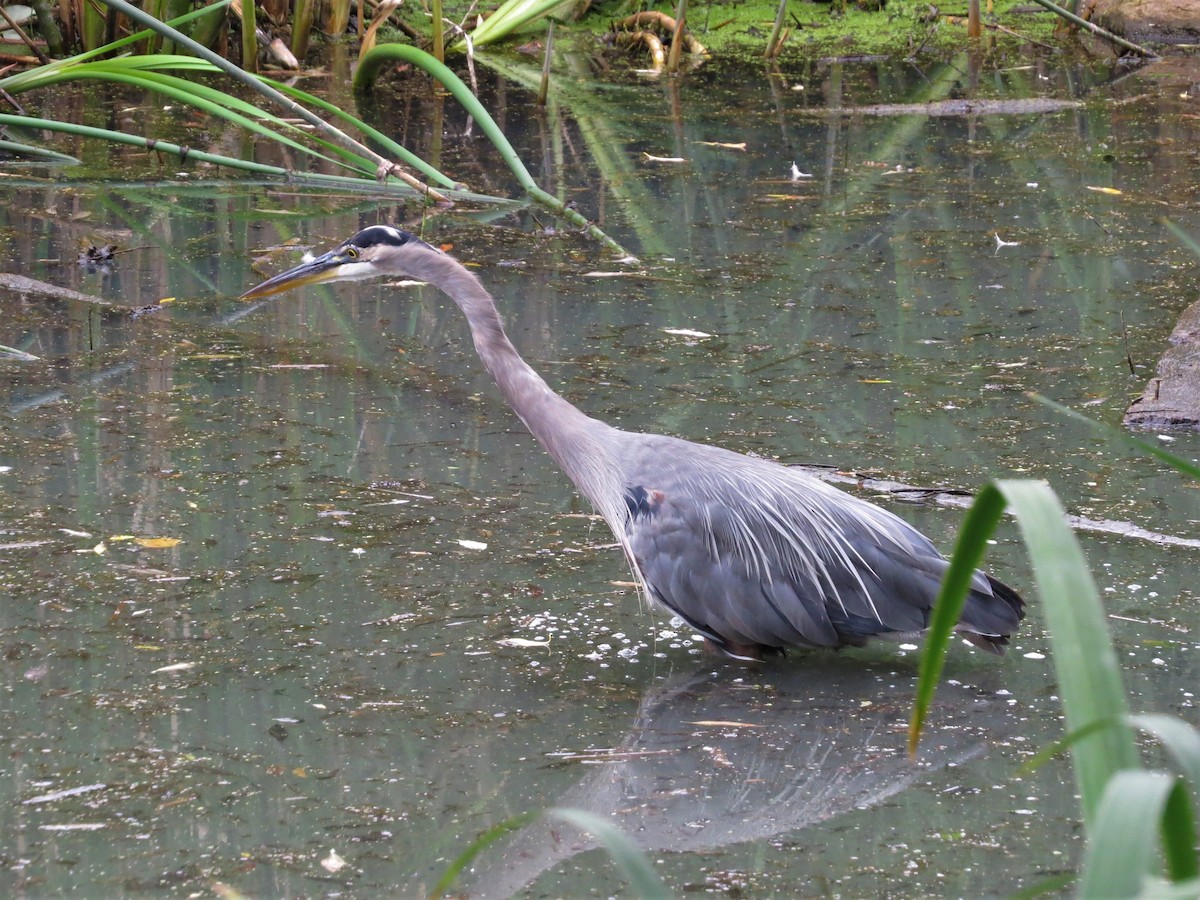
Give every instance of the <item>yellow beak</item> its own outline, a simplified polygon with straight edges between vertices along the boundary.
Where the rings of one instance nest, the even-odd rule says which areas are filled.
[[[348,261],[345,256],[332,250],[316,258],[270,278],[245,292],[240,299],[256,299],[269,296],[304,285],[338,280],[340,267]]]

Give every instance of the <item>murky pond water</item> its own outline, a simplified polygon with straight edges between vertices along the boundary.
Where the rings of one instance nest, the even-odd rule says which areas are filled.
[[[417,224],[417,207],[216,180],[217,173],[95,150],[81,170],[10,169],[1,184],[2,268],[108,299],[112,308],[4,292],[0,342],[39,359],[0,359],[0,631],[5,719],[0,727],[0,884],[12,895],[238,892],[246,896],[422,895],[478,836],[515,815],[566,805],[610,815],[648,851],[672,891],[745,894],[986,894],[1011,892],[1078,863],[1077,809],[1066,762],[1020,774],[1019,765],[1062,732],[1038,603],[1004,660],[956,647],[922,765],[908,766],[901,750],[917,655],[888,645],[740,669],[704,657],[689,632],[640,607],[610,536],[504,406],[475,359],[458,313],[430,289],[369,283],[307,290],[254,306],[233,299],[249,285],[369,223]],[[1102,68],[816,67],[784,78],[705,67],[675,88],[618,77],[587,81],[579,59],[557,106],[535,112],[521,72],[481,70],[484,97],[545,186],[570,199],[643,258],[632,270],[538,212],[442,212],[424,225],[493,288],[519,347],[574,403],[621,427],[672,433],[790,461],[864,470],[910,484],[970,489],[990,475],[1048,478],[1073,512],[1193,539],[1200,511],[1196,487],[1028,400],[1032,389],[1114,423],[1150,372],[1177,313],[1197,296],[1197,263],[1162,221],[1198,235],[1199,69],[1159,67],[1121,77]],[[1137,708],[1195,716],[1198,549],[1084,532]],[[608,895],[623,889],[608,857],[564,824],[539,821],[482,852],[462,884],[474,895]],[[385,89],[373,101],[378,119],[478,191],[512,192],[490,149],[456,110],[433,107],[424,94]],[[822,108],[936,96],[1085,98],[1087,104],[1048,115],[829,118]],[[962,512],[880,498],[948,548]],[[1006,527],[988,565],[1034,600],[1026,557]],[[126,250],[99,272],[76,265],[80,246],[113,242]],[[111,98],[127,118],[162,106],[152,98]],[[1194,459],[1200,439],[1177,434],[1171,449]],[[128,312],[173,296],[157,313]],[[105,173],[119,155],[123,182]],[[298,246],[256,258],[289,238]]]

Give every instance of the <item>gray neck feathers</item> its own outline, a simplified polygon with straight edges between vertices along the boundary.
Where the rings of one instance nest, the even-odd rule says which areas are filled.
[[[579,489],[612,524],[618,522],[623,512],[623,487],[617,463],[617,446],[621,432],[589,417],[551,389],[537,372],[521,357],[507,336],[491,295],[472,273],[450,256],[416,245],[404,262],[405,269],[415,277],[434,285],[448,295],[465,314],[478,356],[513,410]]]

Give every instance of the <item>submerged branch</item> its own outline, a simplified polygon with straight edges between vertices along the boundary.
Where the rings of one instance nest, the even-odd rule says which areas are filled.
[[[0,114],[0,127],[28,127],[77,135],[86,138],[96,138],[141,147],[147,150],[176,157],[183,161],[194,161],[280,179],[297,185],[316,186],[339,190],[368,191],[384,196],[424,196],[422,192],[400,184],[383,184],[359,177],[297,171],[247,160],[192,149],[186,146],[116,131],[46,119]],[[506,198],[493,197],[462,190],[448,190],[447,194],[455,199],[495,204],[512,202]],[[78,162],[71,157],[54,153],[55,158],[64,162]]]
[[[14,273],[0,272],[0,290],[23,295],[32,295],[48,297],[59,300],[82,302],[105,307],[127,308],[105,299]]]
[[[930,501],[938,505],[964,509],[970,506],[975,495],[968,491],[915,486],[884,479],[878,479],[821,466],[796,465],[792,467],[823,481],[836,484],[853,485],[863,489],[888,494],[907,500],[923,502]],[[1075,530],[1107,534],[1165,545],[1200,549],[1200,540],[1152,531],[1129,522],[1113,520],[1099,520],[1068,514],[1065,521]]]
[[[1146,58],[1157,58],[1157,54],[1150,50],[1120,37],[1064,8],[1048,0],[1033,0],[1039,5],[1057,14],[1071,22],[1121,47],[1132,51]]]
[[[986,99],[956,99],[906,104],[880,104],[857,107],[805,108],[795,110],[796,114],[820,117],[857,115],[866,116],[889,116],[922,115],[938,117],[990,115],[1038,114],[1085,107],[1084,101],[1071,99],[1037,98],[1006,100]]]

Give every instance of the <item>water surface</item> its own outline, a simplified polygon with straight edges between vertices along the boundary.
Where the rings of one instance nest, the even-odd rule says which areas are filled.
[[[690,632],[641,607],[611,536],[507,410],[477,363],[458,313],[430,288],[369,284],[307,290],[254,306],[233,299],[258,280],[370,223],[403,223],[467,261],[496,294],[516,343],[552,384],[591,414],[628,429],[665,432],[782,460],[871,472],[907,484],[971,490],[989,476],[1047,478],[1073,512],[1191,539],[1200,511],[1195,487],[1029,401],[1036,390],[1114,424],[1151,371],[1177,313],[1196,298],[1196,261],[1161,224],[1164,216],[1197,235],[1194,101],[1180,98],[1200,72],[1165,67],[1120,76],[1100,64],[1009,70],[955,66],[814,66],[779,77],[707,66],[673,87],[618,74],[591,81],[592,60],[567,58],[559,102],[538,113],[519,69],[481,70],[481,92],[539,178],[642,257],[634,269],[539,212],[449,211],[420,222],[418,206],[244,184],[120,151],[89,151],[81,168],[13,170],[0,185],[3,268],[110,300],[112,308],[4,294],[0,342],[40,358],[0,361],[0,576],[4,693],[1,881],[10,894],[115,896],[233,889],[247,896],[424,894],[472,840],[509,817],[565,804],[609,814],[642,844],[675,893],[1007,894],[1079,862],[1077,809],[1065,761],[1022,775],[1018,766],[1062,731],[1038,603],[1003,661],[957,647],[921,766],[900,759],[917,655],[894,646],[793,656],[759,670],[729,667],[702,655]],[[1105,598],[1135,708],[1195,716],[1197,550],[1088,532],[1081,536]],[[609,895],[622,889],[608,858],[564,826],[539,824],[481,854],[465,883],[474,894]],[[372,115],[476,190],[514,192],[491,150],[458,112],[400,84],[378,93]],[[831,119],[821,108],[937,96],[1084,98],[1087,104],[1048,115]],[[990,569],[1035,600],[1025,554],[1006,525],[989,557]],[[878,498],[948,548],[961,511]],[[76,264],[80,246],[113,242],[128,250],[98,271]],[[111,96],[121,109],[157,109],[154,99]],[[1195,458],[1196,437],[1172,435],[1171,449]]]

